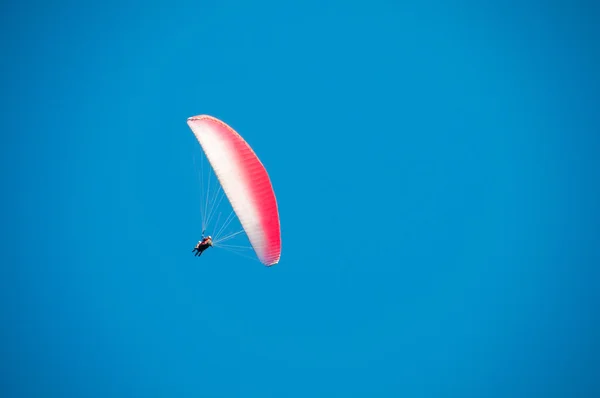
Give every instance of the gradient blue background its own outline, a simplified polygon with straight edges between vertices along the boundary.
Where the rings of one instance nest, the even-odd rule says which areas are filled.
[[[301,1],[297,2],[135,2],[123,0],[81,5],[76,2],[3,2],[0,20],[2,51],[2,263],[0,279],[0,396],[13,397],[600,397],[598,286],[600,257],[599,64],[599,7],[592,2]],[[246,137],[270,172],[280,208],[283,248],[281,263],[272,268],[215,249],[196,259],[190,251],[200,235],[199,186],[193,160],[200,148],[186,124],[186,117],[203,113],[223,119]]]

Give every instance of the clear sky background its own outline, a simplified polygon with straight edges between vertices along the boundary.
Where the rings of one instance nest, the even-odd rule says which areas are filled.
[[[598,5],[591,1],[550,2],[322,1],[107,1],[87,4],[59,1],[1,3],[2,253],[0,281],[0,394],[4,397],[346,397],[503,397],[600,397],[598,288],[600,256],[600,178]],[[185,121],[196,114],[210,114],[230,124],[250,143],[269,171],[279,204],[283,246],[281,262],[272,268],[213,248],[197,259],[190,251],[200,237],[199,147]]]

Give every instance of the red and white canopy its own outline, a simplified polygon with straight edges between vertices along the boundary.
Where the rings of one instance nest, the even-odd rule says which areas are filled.
[[[279,263],[281,251],[280,223],[275,195],[268,175],[266,170],[252,149],[240,135],[225,123],[213,117],[205,115],[189,117],[187,122],[200,144],[239,220],[258,258],[265,265],[270,266]]]

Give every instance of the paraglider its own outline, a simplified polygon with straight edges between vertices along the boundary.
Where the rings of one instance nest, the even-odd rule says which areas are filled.
[[[243,138],[232,128],[220,120],[208,115],[199,115],[188,118],[187,123],[200,145],[226,196],[242,226],[243,231],[246,235],[258,260],[266,266],[272,266],[279,262],[281,254],[281,245],[280,222],[275,194],[267,171],[253,150]],[[217,235],[214,241],[200,241],[193,251],[199,255],[210,246],[219,248],[219,239]]]
[[[207,236],[209,237],[203,238],[201,241],[200,240],[192,251],[193,252],[195,252],[195,256],[199,256],[207,249],[212,246],[212,240],[211,236]]]

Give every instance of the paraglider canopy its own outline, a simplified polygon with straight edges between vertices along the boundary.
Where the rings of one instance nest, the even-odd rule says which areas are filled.
[[[241,136],[229,126],[220,120],[208,115],[200,115],[188,118],[187,122],[203,150],[218,180],[242,226],[259,260],[267,267],[279,263],[281,252],[280,222],[275,194],[269,176],[265,168],[253,150]]]

